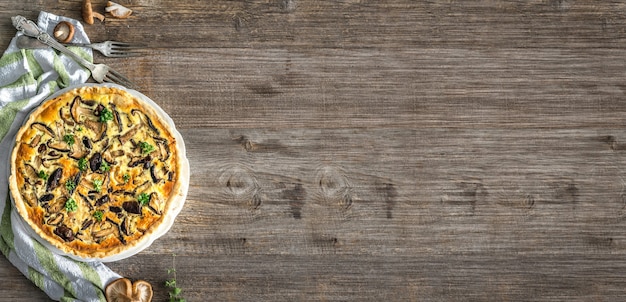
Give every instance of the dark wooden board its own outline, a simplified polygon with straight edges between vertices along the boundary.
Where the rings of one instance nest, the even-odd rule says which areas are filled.
[[[140,84],[142,91],[169,112],[184,137],[191,166],[191,184],[186,205],[170,232],[141,254],[109,265],[122,275],[151,282],[155,288],[155,301],[165,300],[167,272],[175,261],[178,282],[189,301],[621,301],[626,294],[626,221],[624,100],[626,1],[358,1],[146,1],[119,1],[136,10],[132,18],[85,27],[92,39],[141,42],[151,48],[149,56],[127,59],[94,58],[115,67]],[[6,46],[15,32],[8,17],[18,14],[34,19],[40,9],[79,19],[79,1],[0,1],[0,44]],[[47,299],[4,259],[0,259],[1,283],[0,296],[17,302]]]

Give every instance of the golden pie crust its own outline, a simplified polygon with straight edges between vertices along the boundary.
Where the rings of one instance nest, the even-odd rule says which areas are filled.
[[[176,205],[177,199],[184,195],[181,188],[181,159],[174,134],[175,130],[146,102],[122,89],[105,86],[85,86],[71,90],[45,102],[33,111],[16,135],[16,143],[11,155],[11,174],[9,180],[11,192],[17,211],[39,236],[63,252],[85,258],[102,258],[115,255],[134,247],[142,242],[154,232]]]

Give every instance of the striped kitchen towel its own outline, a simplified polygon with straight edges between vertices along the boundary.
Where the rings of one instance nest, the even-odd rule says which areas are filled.
[[[21,50],[16,47],[15,42],[18,32],[3,55],[0,59],[0,140],[0,230],[0,250],[17,269],[55,301],[105,301],[103,290],[108,283],[121,277],[100,262],[81,262],[54,253],[30,236],[28,231],[24,229],[24,224],[19,223],[19,215],[12,207],[8,189],[9,154],[15,135],[28,113],[43,100],[56,91],[69,86],[86,82],[90,75],[89,71],[80,66],[70,58],[58,53],[51,49]],[[56,24],[61,21],[68,21],[75,25],[75,42],[90,42],[80,22],[41,11],[37,22],[40,27],[51,33]],[[89,61],[93,61],[92,50],[84,48],[71,48]]]

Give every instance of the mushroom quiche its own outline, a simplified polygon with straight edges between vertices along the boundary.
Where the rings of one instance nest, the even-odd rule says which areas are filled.
[[[122,89],[104,86],[84,86],[69,91],[45,102],[33,111],[16,136],[16,143],[12,155],[10,183],[11,192],[17,211],[38,235],[62,251],[79,257],[98,258],[114,255],[135,246],[158,227],[181,194],[179,171],[180,161],[173,132],[150,105]]]

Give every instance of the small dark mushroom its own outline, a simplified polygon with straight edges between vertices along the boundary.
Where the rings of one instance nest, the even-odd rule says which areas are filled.
[[[55,150],[61,152],[71,152],[70,147],[66,142],[62,141],[53,141],[51,140],[47,142],[47,147]]]
[[[31,128],[41,131],[46,134],[52,137],[55,137],[55,133],[54,132],[50,127],[40,122],[35,122],[31,124]]]
[[[54,199],[54,195],[52,193],[48,193],[43,195],[39,198],[39,202],[43,204],[46,204],[53,199]]]
[[[82,140],[83,145],[86,150],[90,150],[92,149],[92,145],[91,141],[88,137],[84,137]]]
[[[157,183],[160,182],[161,179],[156,175],[156,171],[155,167],[157,166],[153,165],[150,168],[150,173],[153,183]]]
[[[95,152],[89,161],[90,167],[93,172],[98,172],[101,166],[102,162],[102,157],[100,153],[99,152]]]
[[[130,162],[129,162],[128,166],[131,167],[142,166],[151,161],[151,156],[148,155],[148,156],[142,158],[136,159]]]
[[[55,234],[64,240],[70,242],[74,240],[74,234],[72,230],[68,227],[64,225],[59,225],[54,231]]]
[[[95,206],[100,206],[105,204],[109,202],[110,201],[110,197],[108,195],[104,195],[96,201]]]
[[[114,118],[114,122],[117,126],[118,128],[118,132],[120,132],[120,134],[123,130],[123,125],[121,121],[120,115],[116,108],[115,104],[111,104],[113,114]]]
[[[122,212],[122,208],[115,206],[110,206],[109,209],[111,212],[116,213],[120,213]]]
[[[122,204],[122,207],[126,212],[134,214],[141,214],[141,207],[138,201],[127,201]]]
[[[81,226],[81,230],[85,230],[90,227],[93,223],[94,221],[91,219],[87,218],[82,224]]]
[[[156,133],[156,135],[160,135],[160,131],[156,128],[151,119],[148,115],[141,111],[137,109],[132,109],[131,112],[132,115],[136,115],[139,116],[140,120],[142,120],[149,128],[150,129]]]
[[[47,150],[47,145],[43,143],[40,145],[39,145],[38,149],[38,153],[42,154],[43,153]]]
[[[94,100],[82,100],[82,103],[90,107],[92,107],[96,105],[96,101]]]
[[[131,230],[130,226],[131,222],[130,221],[130,217],[126,216],[120,225],[120,231],[127,236],[130,236],[131,234]]]
[[[48,178],[46,191],[48,192],[55,189],[59,185],[63,172],[62,168],[57,168]]]
[[[105,109],[104,105],[100,104],[99,104],[94,108],[93,113],[94,115],[99,117],[104,109]]]
[[[170,149],[168,143],[168,141],[164,139],[160,140],[155,139],[155,141],[157,145],[159,153],[159,159],[164,162],[165,161],[169,158],[171,154]]]
[[[76,123],[80,123],[81,121],[80,122],[79,110],[80,104],[82,100],[80,96],[76,96],[73,100],[71,104],[70,110],[70,114]]]

